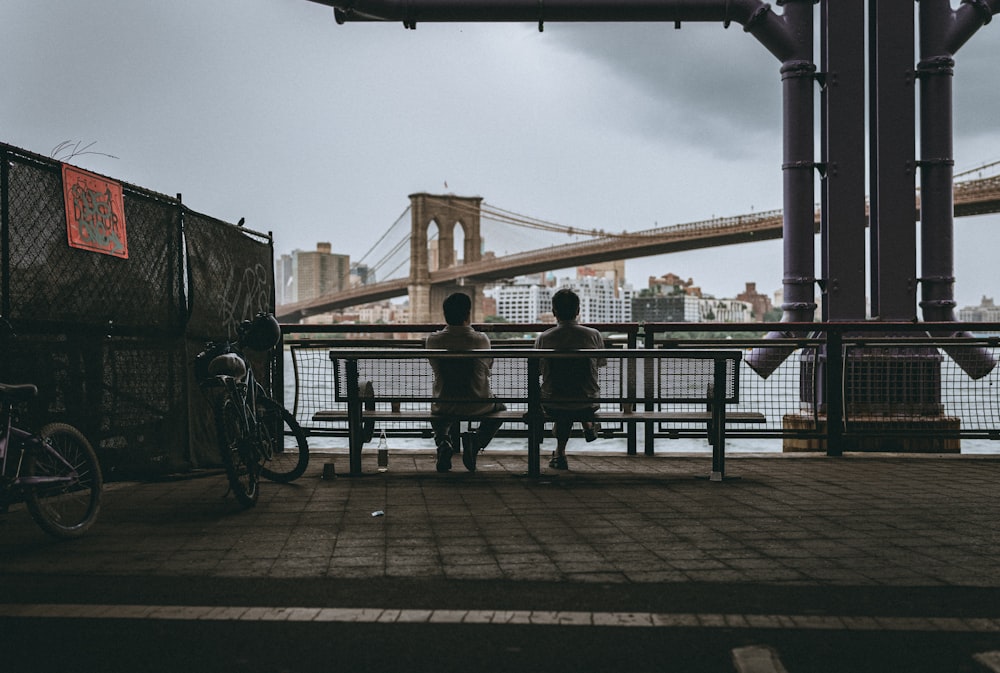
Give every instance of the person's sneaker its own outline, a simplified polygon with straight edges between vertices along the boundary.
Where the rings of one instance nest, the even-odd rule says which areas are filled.
[[[444,442],[437,446],[437,455],[436,468],[437,472],[444,473],[450,471],[452,465],[451,458],[453,451],[452,445],[448,442]]]
[[[584,426],[584,435],[585,441],[589,443],[594,441],[598,438],[598,434],[600,430],[600,424],[596,422],[592,422],[589,427]]]
[[[565,455],[556,455],[554,453],[549,462],[549,467],[553,469],[560,470],[568,470],[568,463]]]
[[[478,444],[478,435],[474,432],[467,432],[462,434],[462,457],[463,463],[468,471],[475,472],[476,468],[477,457],[479,449]]]

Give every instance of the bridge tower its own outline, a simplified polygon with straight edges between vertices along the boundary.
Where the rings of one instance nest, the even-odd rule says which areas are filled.
[[[463,263],[475,262],[481,259],[482,243],[480,228],[481,197],[461,197],[453,195],[435,195],[424,193],[410,194],[412,227],[411,234],[410,275],[408,291],[411,323],[432,323],[442,321],[441,306],[444,298],[455,291],[463,291],[473,299],[473,322],[481,322],[481,287],[461,280],[455,285],[431,285],[430,224],[435,224],[438,230],[437,245],[437,270],[455,266],[458,261],[455,254],[455,228],[461,226],[464,236]]]

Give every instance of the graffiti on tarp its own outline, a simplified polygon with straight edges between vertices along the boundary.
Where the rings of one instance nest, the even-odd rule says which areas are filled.
[[[223,287],[220,299],[220,316],[229,339],[236,339],[237,327],[243,320],[250,319],[259,312],[270,311],[270,287],[268,273],[264,265],[257,264],[242,270],[231,268]]]

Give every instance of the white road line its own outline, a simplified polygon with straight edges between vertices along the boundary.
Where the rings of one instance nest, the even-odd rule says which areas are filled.
[[[986,652],[975,654],[973,658],[989,671],[996,673],[1000,673],[1000,651],[989,651],[991,652]]]
[[[763,646],[750,646],[732,649],[732,656],[733,662],[738,673],[787,673],[776,651],[769,647]]]
[[[587,626],[591,627],[753,629],[787,629],[849,631],[909,631],[985,633],[1000,633],[1000,618],[819,616],[815,615],[620,612],[500,610],[443,610],[421,609],[285,607],[257,606],[191,606],[187,605],[0,603],[0,618],[158,619],[163,620],[336,622],[373,623],[399,623]]]

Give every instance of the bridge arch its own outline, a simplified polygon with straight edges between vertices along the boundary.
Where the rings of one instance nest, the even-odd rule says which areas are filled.
[[[482,255],[482,240],[480,230],[480,216],[482,197],[462,197],[451,194],[445,195],[435,195],[421,192],[409,195],[411,205],[410,274],[408,290],[410,305],[411,321],[424,323],[440,321],[439,307],[446,295],[459,289],[473,298],[473,320],[480,319],[477,287],[461,283],[451,286],[431,286],[430,277],[431,272],[429,232],[432,222],[438,228],[437,251],[437,269],[445,269],[456,265],[455,244],[455,229],[460,226],[463,234],[463,264],[479,261]]]

